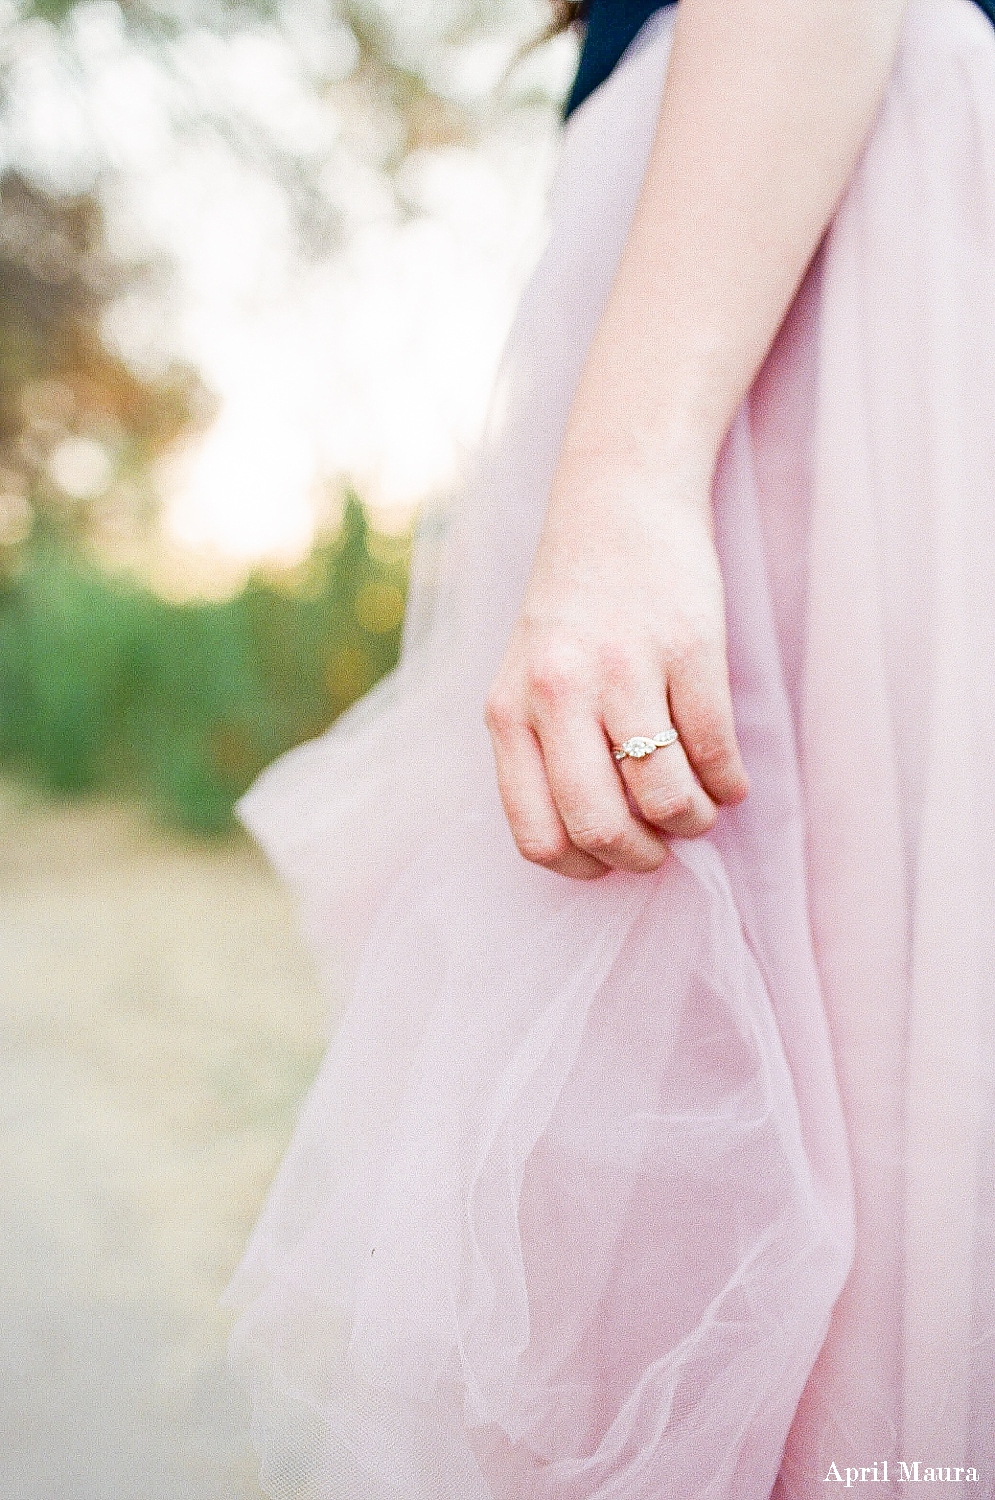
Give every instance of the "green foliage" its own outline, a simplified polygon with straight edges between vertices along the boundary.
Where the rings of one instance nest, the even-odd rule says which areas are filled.
[[[0,586],[0,762],[65,795],[107,790],[138,793],[167,820],[206,834],[230,827],[233,803],[264,765],[282,751],[321,731],[395,663],[400,644],[406,570],[406,545],[372,535],[360,502],[350,497],[339,533],[291,577],[277,581],[256,575],[236,597],[221,602],[169,603],[135,582],[107,574],[72,551],[47,543],[31,548],[17,574]]]

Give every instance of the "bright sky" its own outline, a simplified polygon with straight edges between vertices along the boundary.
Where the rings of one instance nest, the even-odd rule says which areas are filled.
[[[518,292],[541,243],[543,205],[556,151],[556,120],[548,111],[498,125],[482,149],[438,149],[412,157],[402,170],[401,193],[420,213],[404,218],[335,109],[313,102],[293,49],[269,33],[226,42],[201,37],[174,60],[171,78],[124,42],[115,8],[96,0],[79,13],[71,65],[41,27],[26,45],[15,72],[14,140],[18,154],[81,182],[101,154],[116,163],[118,186],[110,221],[112,235],[127,254],[163,248],[180,269],[172,307],[141,300],[120,306],[112,332],[135,357],[167,347],[196,364],[221,401],[212,430],[163,473],[166,535],[174,546],[236,565],[267,557],[292,560],[306,551],[320,518],[321,494],[349,479],[372,505],[398,519],[425,497],[452,489],[482,426],[492,377]],[[222,114],[232,108],[264,127],[281,148],[319,173],[346,223],[345,247],[303,262],[295,253],[285,203],[271,182],[239,165],[223,145],[169,126],[186,110],[194,117],[205,99]],[[508,49],[492,44],[467,51],[460,87],[486,95],[507,61]],[[573,44],[563,38],[528,66],[556,91],[567,82]]]
[[[197,277],[218,276],[219,285],[191,299],[187,314],[187,342],[223,404],[219,419],[180,477],[167,520],[172,535],[190,545],[211,545],[246,558],[268,553],[299,554],[312,538],[315,486],[323,476],[349,478],[370,503],[385,510],[403,511],[458,482],[462,453],[473,444],[482,422],[493,373],[521,279],[537,246],[548,151],[537,141],[534,162],[515,165],[464,152],[437,153],[412,167],[432,211],[405,223],[375,222],[359,230],[341,257],[290,279],[277,295],[266,295],[265,247],[257,244],[258,296],[245,301],[228,296],[223,269],[228,256],[245,259],[245,236],[220,221],[211,236],[216,253],[226,247],[212,269],[194,261]]]

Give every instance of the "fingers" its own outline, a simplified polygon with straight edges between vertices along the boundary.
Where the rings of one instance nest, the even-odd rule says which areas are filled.
[[[629,757],[617,762],[617,767],[642,817],[656,828],[675,837],[692,838],[707,832],[714,824],[717,814],[716,805],[701,786],[692,769],[680,740],[638,759]],[[614,713],[609,728],[616,746],[635,731],[651,737],[670,727],[669,710],[658,700],[655,706],[639,709],[633,721],[632,709],[627,707],[625,725],[635,722],[646,726],[645,730],[625,729],[615,737],[614,727],[618,722]]]
[[[552,725],[541,723],[538,728],[549,785],[567,833],[574,845],[610,868],[646,873],[659,868],[671,851],[662,835],[634,815],[620,783],[603,729],[591,715],[579,715]]]
[[[748,782],[735,735],[724,650],[698,646],[671,664],[668,682],[663,670],[643,669],[614,653],[607,674],[610,686],[599,707],[573,671],[534,668],[510,693],[507,682],[493,690],[485,717],[493,738],[501,797],[516,844],[526,859],[563,874],[593,879],[610,868],[646,873],[659,867],[669,855],[667,837],[695,838],[713,827],[719,803],[737,803],[748,793]],[[680,739],[643,757],[614,761],[610,747],[633,735],[655,736],[673,724]]]
[[[606,873],[607,866],[574,845],[553,802],[539,745],[531,729],[511,714],[506,715],[495,705],[489,705],[486,719],[494,743],[498,785],[507,820],[519,851],[529,861],[567,876],[584,879],[598,878]]]
[[[494,743],[498,782],[504,808],[517,846],[526,859],[562,874],[593,878],[612,868],[646,872],[658,868],[670,853],[666,841],[633,814],[617,776],[605,736],[594,714],[577,711],[566,717],[541,716],[535,730],[524,721],[524,716],[492,697],[485,716]]]
[[[651,671],[637,669],[631,662],[614,661],[604,720],[615,745],[634,734],[656,735],[673,724],[680,740],[637,760],[626,756],[617,766],[642,817],[656,828],[675,837],[699,837],[715,824],[718,804],[736,802],[746,795],[748,784],[734,732],[731,698],[724,652],[699,643],[682,657],[671,660],[666,687],[661,674],[654,684]]]
[[[748,794],[749,783],[736,737],[727,665],[723,648],[701,647],[694,654],[675,661],[670,666],[668,688],[672,720],[679,733],[686,757],[702,786],[715,804],[737,804]]]

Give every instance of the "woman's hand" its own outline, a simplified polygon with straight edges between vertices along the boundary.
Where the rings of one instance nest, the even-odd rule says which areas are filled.
[[[504,805],[518,845],[525,857],[566,874],[592,877],[611,867],[652,870],[666,857],[666,835],[693,836],[712,826],[718,805],[746,795],[746,778],[735,742],[725,660],[722,588],[710,531],[710,479],[725,433],[752,383],[858,159],[893,66],[906,0],[680,0],[655,137],[622,258],[574,398],[528,593],[487,707]],[[682,740],[637,761],[613,762],[610,745],[633,735],[656,735],[672,722]]]
[[[709,495],[704,477],[684,475],[675,493],[643,476],[614,474],[599,484],[588,466],[579,465],[572,484],[561,463],[559,495],[554,492],[522,610],[486,706],[502,800],[518,849],[531,861],[570,876],[593,878],[612,868],[644,872],[657,868],[668,855],[667,835],[694,837],[714,825],[718,804],[737,802],[747,794],[747,780],[735,738],[726,663],[722,584],[710,526]],[[614,760],[611,748],[633,735],[655,736],[673,724],[680,740],[641,759]],[[580,469],[587,474],[578,495]]]

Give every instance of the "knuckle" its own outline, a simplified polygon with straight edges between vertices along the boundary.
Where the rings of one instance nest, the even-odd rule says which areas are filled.
[[[686,836],[695,836],[710,830],[716,821],[717,811],[708,799],[691,792],[644,798],[641,810],[648,821],[665,830],[679,831]]]
[[[533,695],[539,702],[554,707],[563,704],[571,698],[574,692],[574,682],[567,673],[558,668],[546,666],[535,669],[530,679],[530,688]]]
[[[564,655],[548,654],[534,663],[529,673],[528,681],[531,692],[542,702],[552,705],[559,705],[575,695],[580,681],[574,662]]]
[[[683,613],[672,620],[669,633],[668,654],[671,660],[678,662],[692,659],[704,649],[710,634],[706,620],[702,617],[687,613]]]
[[[652,873],[666,863],[671,858],[671,851],[667,845],[661,845],[651,852],[642,852],[630,863],[629,868],[636,873]]]
[[[730,747],[726,737],[717,731],[709,731],[694,737],[690,748],[693,760],[699,766],[707,770],[717,772],[731,770],[732,758]]]
[[[518,721],[518,715],[516,707],[512,700],[504,695],[495,693],[488,696],[484,710],[484,722],[489,731],[497,737],[505,737],[513,731]]]
[[[732,805],[737,805],[747,798],[750,791],[750,784],[748,776],[745,772],[738,772],[732,774],[721,790],[722,799]]]
[[[636,660],[628,646],[615,642],[607,642],[600,647],[597,654],[598,667],[603,678],[614,687],[630,693],[634,691],[639,675]]]
[[[660,824],[685,821],[694,816],[696,809],[694,795],[689,792],[665,794],[644,798],[642,802],[642,811],[649,821]]]
[[[678,622],[672,633],[668,653],[668,664],[671,670],[679,675],[696,676],[721,653],[721,643],[711,623],[703,618],[685,617]]]
[[[712,795],[740,797],[744,794],[744,780],[743,771],[733,730],[724,723],[714,723],[704,730],[692,731],[685,739],[686,753],[698,776]]]
[[[591,822],[585,822],[572,830],[573,841],[582,849],[596,857],[603,855],[610,856],[616,853],[625,841],[625,830],[619,825],[607,819]]]
[[[717,809],[712,804],[707,804],[696,810],[695,834],[701,834],[707,832],[714,826],[717,820]]]
[[[528,862],[547,868],[553,868],[564,859],[569,849],[569,844],[565,837],[533,835],[516,835],[516,843],[520,853]]]

